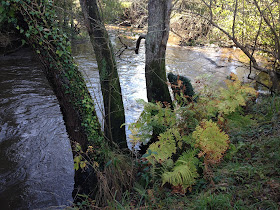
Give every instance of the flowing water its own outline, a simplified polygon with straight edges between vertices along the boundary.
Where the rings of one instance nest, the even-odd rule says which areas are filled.
[[[232,72],[238,75],[240,80],[246,82],[247,75],[249,72],[248,68],[239,62],[239,57],[242,56],[240,50],[214,47],[186,47],[170,46],[167,47],[166,58],[166,66],[167,72],[171,72],[177,74],[190,78],[193,84],[194,84],[197,78],[202,76],[209,77],[211,82],[221,86],[226,78]],[[147,102],[145,78],[145,54],[144,43],[142,43],[139,54],[135,55],[134,50],[122,50],[124,47],[113,32],[111,35],[111,39],[116,49],[116,56],[122,92],[127,124],[135,122],[144,108],[137,103],[136,99],[143,99]],[[97,113],[100,120],[102,122],[103,109],[101,89],[99,83],[99,77],[97,65],[91,44],[87,41],[82,43],[77,43],[73,45],[73,52],[75,59],[79,66],[80,71],[82,71],[85,77],[89,90],[97,105]],[[126,44],[132,47],[136,41],[130,40],[126,40]],[[129,134],[128,126],[126,126],[126,132]],[[127,140],[129,143],[129,135],[127,135]]]
[[[42,67],[29,51],[25,50],[5,57],[0,56],[0,107],[0,209],[23,209],[46,208],[51,206],[62,207],[70,204],[72,200],[73,180],[74,175],[71,148],[57,100],[43,73]],[[189,77],[194,85],[197,77],[207,74],[212,76],[211,82],[217,81],[217,85],[223,85],[222,81],[232,72],[236,73],[241,80],[245,81],[249,70],[238,61],[239,51],[234,49],[212,48],[198,48],[167,46],[166,65],[167,71]],[[145,59],[143,43],[137,56],[133,50],[125,50],[114,34],[112,32],[112,40],[118,52],[117,60],[127,123],[135,122],[143,109],[135,99],[147,100],[145,82]],[[99,76],[96,62],[90,42],[73,44],[73,52],[80,69],[84,75],[91,94],[95,101],[98,115],[101,122],[103,113],[102,96],[99,83]],[[135,42],[127,38],[127,45],[133,46]],[[126,125],[127,134],[130,133]]]
[[[30,52],[25,49],[24,50],[8,56],[1,56],[0,59],[0,165],[0,209],[27,209],[44,208],[52,206],[61,206],[71,204],[74,181],[73,159],[70,145],[63,119],[57,100],[43,72],[43,68]]]

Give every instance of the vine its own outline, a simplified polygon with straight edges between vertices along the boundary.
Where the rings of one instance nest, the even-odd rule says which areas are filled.
[[[102,150],[105,146],[104,140],[95,111],[94,103],[89,93],[82,75],[74,61],[71,55],[71,45],[66,34],[62,33],[59,27],[53,7],[53,2],[48,0],[35,1],[27,0],[7,0],[1,2],[0,13],[2,22],[6,22],[19,32],[23,38],[34,50],[46,68],[46,72],[47,76],[55,86],[62,89],[63,93],[61,97],[67,100],[78,114],[78,117],[81,122],[81,130],[78,132],[83,132],[86,134],[87,142],[82,145],[84,150],[88,145],[92,145],[97,150]],[[94,156],[103,159],[101,152],[96,152]],[[73,132],[70,127],[67,132]],[[79,142],[79,139],[73,139],[71,140]],[[62,84],[58,84],[58,81],[62,81]]]

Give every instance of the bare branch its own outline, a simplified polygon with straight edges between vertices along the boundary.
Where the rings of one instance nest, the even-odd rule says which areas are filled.
[[[246,56],[252,61],[253,65],[254,68],[262,72],[267,73],[269,72],[269,70],[258,65],[258,64],[254,57],[252,57],[249,51],[249,50],[245,49],[247,48],[241,44],[236,38],[231,35],[226,31],[208,18],[202,15],[197,13],[192,13],[198,15],[205,19],[209,21],[210,25],[211,24],[218,29],[224,33],[230,39],[234,42],[237,47],[241,49]]]
[[[232,35],[235,39],[235,24],[237,12],[238,4],[238,0],[236,0],[235,3],[234,15],[232,29]]]
[[[143,34],[142,35],[141,34],[137,40],[136,44],[135,53],[138,54],[139,52],[139,51],[141,40],[146,38],[146,36],[147,35]]]
[[[271,31],[274,36],[276,50],[277,56],[277,57],[275,58],[280,59],[280,50],[279,35],[278,37],[277,33],[273,27],[270,23],[269,21],[263,12],[260,8],[260,7],[256,0],[254,0],[254,3],[258,10],[260,14],[266,23],[268,27],[269,27]]]
[[[251,57],[253,57],[257,43],[257,40],[259,36],[262,23],[262,18],[261,18],[258,30],[256,37],[255,36],[254,46],[252,50]],[[252,63],[250,59],[250,71],[247,77],[249,79],[251,79],[250,74],[251,76],[252,70]]]

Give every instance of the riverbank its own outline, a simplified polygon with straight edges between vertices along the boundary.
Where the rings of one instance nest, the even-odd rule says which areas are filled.
[[[196,184],[185,194],[181,194],[175,191],[160,185],[160,182],[155,182],[152,187],[143,187],[135,182],[134,188],[134,192],[124,194],[121,201],[112,202],[110,208],[121,209],[197,209],[279,209],[280,205],[280,131],[280,97],[275,97],[266,96],[258,98],[258,103],[249,103],[243,115],[233,115],[229,122],[229,133],[232,146],[227,152],[224,159],[220,164],[213,167],[212,180],[212,185],[206,177],[198,179]]]
[[[189,192],[185,195],[174,193],[169,187],[162,187],[160,182],[161,178],[158,177],[157,182],[152,186],[144,187],[135,182],[133,191],[124,193],[121,200],[116,200],[111,202],[108,208],[119,209],[238,209],[277,209],[280,205],[278,198],[280,195],[280,178],[279,167],[280,160],[279,143],[280,141],[279,136],[280,120],[279,116],[280,98],[267,96],[258,98],[256,103],[249,103],[241,115],[234,116],[229,121],[228,134],[233,145],[227,153],[224,160],[218,165],[213,168],[213,185],[209,184],[209,181],[203,178],[199,179]],[[229,58],[230,50],[234,51],[234,49],[222,48],[188,47],[169,46],[167,50],[167,70],[178,72],[182,75],[200,75],[204,73],[213,74],[215,79],[219,77],[213,72],[216,70],[223,70],[222,66],[226,64],[231,65],[238,61],[235,57]],[[145,93],[143,90],[145,86],[144,67],[144,47],[143,45],[139,55],[135,56],[132,51],[126,50],[118,59],[118,64],[128,122],[136,121],[142,110],[135,101],[135,97],[145,97]],[[86,76],[89,89],[92,95],[97,92],[98,74],[94,60],[86,42],[73,48],[76,60],[79,64],[79,68]],[[225,78],[232,71],[241,67],[233,64],[229,69],[228,74],[220,72],[221,78]],[[117,37],[113,34],[112,39],[115,44],[116,48],[122,46]],[[94,206],[94,201],[87,201],[87,205]],[[84,208],[81,202],[77,207]],[[223,50],[224,54],[224,55],[218,50]],[[245,72],[243,77],[247,77]]]

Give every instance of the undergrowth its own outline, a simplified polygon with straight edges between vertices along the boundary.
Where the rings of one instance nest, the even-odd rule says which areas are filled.
[[[212,112],[211,116],[199,114],[194,111],[191,115],[179,115],[175,108],[161,113],[159,105],[150,105],[157,109],[147,118],[151,121],[144,120],[146,124],[142,121],[147,113],[143,113],[138,123],[144,123],[144,126],[131,126],[134,130],[134,141],[153,136],[153,129],[147,125],[155,126],[157,122],[160,129],[159,140],[149,146],[146,154],[139,161],[138,179],[134,186],[134,192],[127,192],[121,201],[110,202],[110,207],[117,209],[143,208],[148,209],[279,209],[280,205],[280,113],[280,97],[263,96],[256,98],[247,98],[243,104],[231,112],[219,111],[220,105],[211,108]],[[215,135],[222,135],[218,139],[224,139],[223,144],[228,140],[222,136],[227,135],[231,143],[225,147],[227,151],[221,145],[222,152],[218,152],[219,158],[206,153],[199,144],[203,144],[196,138],[209,134],[208,139],[215,139]],[[175,121],[171,119],[174,111],[176,117],[191,116],[197,120],[190,120],[197,125],[188,130],[176,130],[183,119]],[[200,98],[196,104],[186,104],[181,109],[190,111],[190,107],[200,107],[199,102],[203,96],[201,93]],[[212,91],[211,97],[214,101],[219,99],[219,92]],[[209,125],[205,125],[206,123],[217,126],[215,133],[212,128],[208,131]],[[158,113],[163,119],[155,122],[155,118],[159,117]],[[234,87],[236,80],[228,81]],[[231,99],[240,97],[235,94]],[[216,104],[212,100],[209,104]],[[218,150],[205,146],[211,150]],[[208,163],[210,168],[205,169]],[[164,147],[164,152],[159,148]],[[168,124],[173,125],[170,129]],[[208,127],[203,130],[203,126]],[[207,133],[202,135],[203,131]],[[164,117],[168,116],[169,120]],[[167,142],[163,142],[166,138]]]
[[[111,192],[110,186],[118,186],[118,182],[126,183],[134,188],[121,193],[106,195],[108,207],[110,209],[279,209],[280,205],[280,113],[280,97],[262,96],[257,98],[253,90],[249,87],[241,84],[233,74],[232,80],[227,80],[228,88],[236,88],[236,92],[232,89],[223,89],[210,91],[208,86],[197,90],[197,102],[191,102],[184,97],[177,97],[177,102],[171,107],[155,104],[142,102],[145,106],[144,110],[138,121],[130,126],[132,133],[131,138],[133,143],[141,141],[145,142],[156,136],[156,140],[150,144],[145,154],[141,157],[136,158],[135,163],[124,164],[128,159],[113,153],[108,159],[111,159],[105,167],[113,167],[103,171],[99,180],[111,180],[116,183],[109,185],[104,181],[99,188],[105,190],[98,195],[102,196]],[[98,202],[85,197],[83,202],[77,204],[75,209],[95,208]],[[232,109],[229,102],[230,99],[236,108]],[[230,96],[230,90],[234,96]]]

